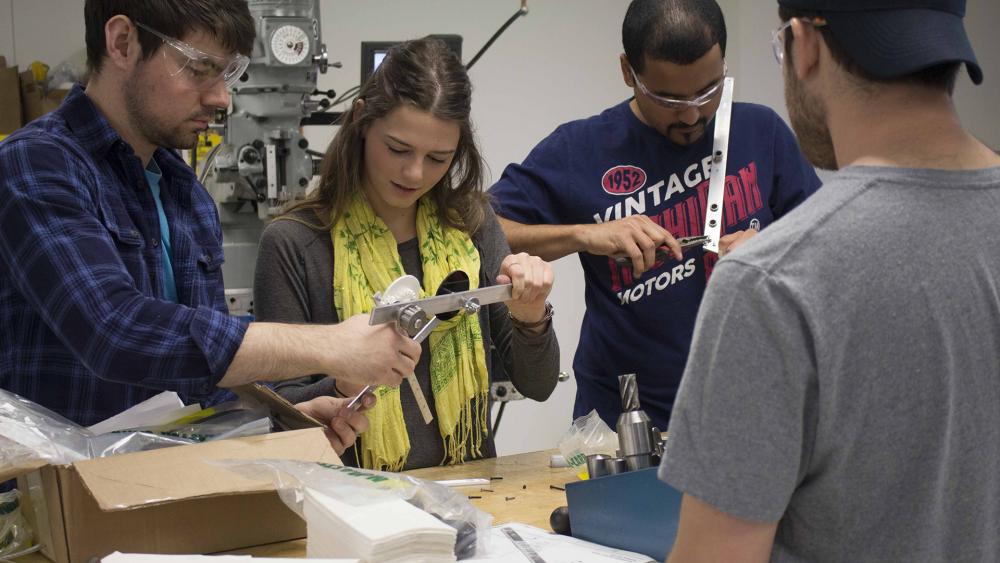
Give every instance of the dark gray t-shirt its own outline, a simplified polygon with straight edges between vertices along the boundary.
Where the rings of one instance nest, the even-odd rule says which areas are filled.
[[[333,300],[333,248],[330,234],[291,220],[277,220],[266,228],[261,239],[255,276],[255,319],[262,321],[298,323],[339,323]],[[557,381],[559,362],[558,344],[552,327],[539,336],[530,336],[512,327],[505,305],[501,303],[482,307],[479,317],[491,380],[500,378],[509,379],[525,397],[541,401],[550,395]],[[436,419],[429,424],[424,423],[409,385],[404,383],[400,398],[411,447],[404,470],[440,465],[445,459],[444,445]],[[472,238],[481,256],[480,286],[494,285],[502,260],[511,252],[493,211],[488,209],[487,222]],[[301,402],[322,395],[337,395],[333,379],[319,375],[277,384],[276,390],[291,402]],[[422,280],[423,271],[417,239],[399,243],[398,248],[405,272]],[[435,408],[429,369],[429,341],[425,339],[415,375],[433,412]],[[496,456],[491,428],[481,451],[486,458]],[[295,213],[296,218],[317,225],[320,221],[311,210]],[[353,447],[342,456],[345,463],[355,463]]]
[[[670,435],[660,475],[662,480],[734,516],[756,521],[779,522],[772,561],[994,561],[1000,556],[1000,168],[963,172],[857,167],[844,170],[799,208],[718,263],[699,313],[691,353],[670,424]]]

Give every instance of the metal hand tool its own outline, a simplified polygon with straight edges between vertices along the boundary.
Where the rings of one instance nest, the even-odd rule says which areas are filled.
[[[465,291],[449,293],[411,301],[382,305],[374,308],[371,313],[370,320],[370,326],[399,320],[405,309],[413,307],[418,308],[428,315],[437,316],[447,313],[463,310],[470,313],[476,313],[481,306],[510,300],[512,296],[512,284],[504,284]]]
[[[677,241],[683,251],[693,248],[702,246],[710,240],[708,236],[701,235],[699,236],[694,236],[678,238]],[[659,261],[666,261],[673,257],[669,247],[664,246],[657,248],[655,257]],[[615,260],[618,265],[627,265],[632,261],[627,255],[623,257],[616,257]]]
[[[512,299],[512,285],[508,284],[468,290],[469,284],[468,275],[461,271],[455,271],[448,275],[438,289],[437,295],[430,298],[399,300],[396,294],[403,295],[405,291],[391,291],[387,288],[387,299],[383,300],[379,294],[375,296],[376,306],[370,313],[370,326],[395,321],[400,330],[411,335],[415,342],[421,343],[442,320],[447,320],[459,311],[464,311],[471,314],[477,313],[481,306]],[[429,423],[433,418],[426,400],[414,375],[405,377],[410,385],[425,422]],[[376,386],[368,385],[348,403],[347,408],[356,409],[364,394],[371,391]],[[419,286],[410,288],[411,295]]]
[[[426,423],[428,417],[432,418],[430,411],[418,382],[413,374],[405,377],[410,384],[419,406]],[[428,337],[433,330],[441,321],[435,316],[428,321],[422,322],[416,334],[412,337],[413,341],[419,344]],[[361,399],[365,394],[373,391],[376,386],[372,385],[366,385],[348,404],[347,409],[357,410]]]

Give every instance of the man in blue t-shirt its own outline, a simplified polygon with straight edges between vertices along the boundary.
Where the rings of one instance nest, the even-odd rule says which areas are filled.
[[[635,96],[593,117],[564,124],[536,146],[521,165],[510,164],[491,192],[512,248],[552,260],[578,252],[586,279],[586,311],[573,367],[578,385],[574,418],[595,409],[613,427],[621,411],[617,375],[637,373],[641,405],[658,427],[665,430],[687,358],[698,307],[718,255],[696,248],[682,251],[675,238],[702,234],[712,160],[714,117],[719,106],[725,72],[726,28],[721,10],[714,0],[633,0],[626,13],[622,32],[625,53],[619,57],[624,80]],[[770,108],[737,102],[733,107],[725,185],[720,256],[793,209],[820,186],[812,166],[805,160],[791,131]],[[659,261],[654,253],[665,246],[672,256]],[[615,258],[628,256],[631,262],[621,266]]]

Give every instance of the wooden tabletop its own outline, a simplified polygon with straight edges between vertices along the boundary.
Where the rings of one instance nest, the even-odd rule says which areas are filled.
[[[493,515],[495,525],[515,521],[550,530],[549,517],[554,509],[567,503],[564,491],[552,487],[564,488],[565,483],[578,480],[570,468],[549,468],[550,456],[558,453],[555,449],[477,461],[455,466],[438,467],[409,471],[409,475],[431,480],[470,478],[496,478],[486,487],[463,487],[454,489],[469,496],[478,496],[482,498],[470,500],[475,506]]]

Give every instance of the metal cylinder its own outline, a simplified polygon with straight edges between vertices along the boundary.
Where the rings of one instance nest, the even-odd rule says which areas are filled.
[[[617,430],[621,452],[624,457],[642,454],[650,454],[655,451],[655,447],[650,429],[651,422],[648,416],[642,411],[623,412],[619,417],[617,424]]]
[[[609,457],[603,454],[592,454],[587,456],[586,455],[588,474],[590,479],[605,476],[610,473],[608,463]]]
[[[608,459],[608,466],[610,474],[613,475],[627,472],[628,470],[627,464],[625,459],[620,457]]]
[[[398,317],[398,325],[403,330],[411,337],[417,334],[423,326],[427,323],[428,319],[426,312],[417,305],[410,305],[400,310]]]
[[[635,374],[622,374],[619,379],[622,412],[619,416],[616,427],[620,446],[621,456],[626,458],[637,455],[648,455],[655,452],[656,446],[653,438],[651,421],[647,414],[640,408]]]
[[[626,465],[630,471],[634,471],[648,468],[653,466],[652,455],[647,453],[648,454],[629,455],[625,457]]]

